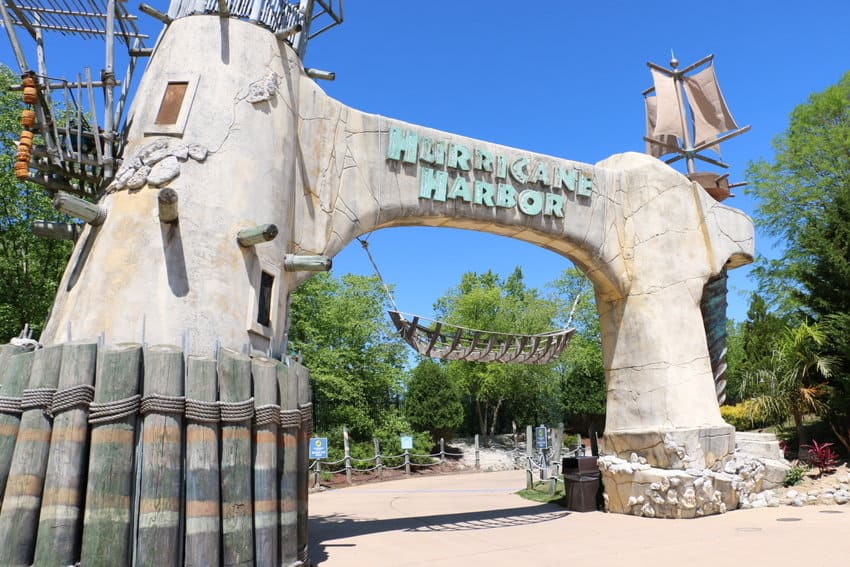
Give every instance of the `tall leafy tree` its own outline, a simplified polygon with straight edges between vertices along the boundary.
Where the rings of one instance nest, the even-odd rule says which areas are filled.
[[[464,274],[458,286],[448,291],[434,306],[439,318],[449,323],[469,328],[508,333],[533,334],[553,329],[557,305],[541,296],[537,290],[526,287],[521,269],[517,267],[505,280],[490,271],[482,274],[471,272]],[[520,423],[528,423],[540,419],[540,392],[552,375],[547,367],[507,364],[454,361],[448,364],[449,377],[464,385],[479,433],[486,437],[493,436],[503,420],[512,419]]]
[[[21,128],[18,120],[23,107],[19,93],[9,92],[8,87],[18,80],[7,67],[0,66],[0,342],[5,342],[17,335],[27,323],[34,332],[33,337],[38,337],[47,317],[72,246],[70,242],[44,239],[34,236],[30,230],[33,220],[65,220],[53,208],[50,196],[37,186],[20,182],[14,176],[13,167],[16,157],[16,142],[20,136]]]
[[[430,359],[424,359],[413,369],[407,382],[403,410],[410,424],[419,431],[430,431],[435,444],[441,438],[450,440],[455,430],[461,426],[464,420],[464,408],[462,402],[463,391],[460,384],[450,378],[445,366]]]
[[[552,284],[559,301],[559,319],[562,325],[569,325],[577,329],[566,350],[554,368],[559,380],[562,409],[568,422],[582,432],[589,434],[591,429],[601,431],[603,425],[607,395],[601,346],[601,335],[597,311],[591,283],[581,271],[574,267],[564,271]]]
[[[772,262],[762,262],[758,269],[760,287],[777,308],[789,311],[800,309],[819,322],[827,336],[824,350],[837,360],[827,391],[828,419],[845,447],[850,451],[850,342],[847,338],[846,324],[850,319],[850,230],[846,221],[850,216],[850,71],[836,84],[810,96],[808,101],[793,110],[787,130],[774,141],[775,156],[772,161],[760,160],[749,166],[750,193],[758,197],[757,218],[769,233],[787,243],[783,255]]]
[[[303,354],[305,365],[310,369],[314,392],[317,426],[325,430],[347,425],[356,439],[367,440],[384,422],[395,418],[394,410],[398,404],[404,375],[405,347],[388,323],[385,313],[387,299],[378,278],[347,274],[338,279],[326,273],[313,277],[294,291],[291,307],[290,350]]]

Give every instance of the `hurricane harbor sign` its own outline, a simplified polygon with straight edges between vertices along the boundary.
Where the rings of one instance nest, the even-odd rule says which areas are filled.
[[[419,198],[443,202],[448,199],[461,200],[470,204],[489,207],[517,208],[527,216],[541,215],[563,218],[566,200],[564,191],[575,194],[579,198],[589,200],[593,191],[593,179],[591,174],[576,167],[553,164],[546,160],[513,155],[508,156],[497,154],[485,149],[420,136],[415,132],[392,126],[389,130],[386,160],[411,164],[421,163],[419,170]],[[469,179],[470,172],[475,178]]]

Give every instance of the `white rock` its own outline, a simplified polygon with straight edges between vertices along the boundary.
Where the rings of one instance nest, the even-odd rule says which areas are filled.
[[[188,144],[188,154],[194,161],[202,162],[206,159],[208,152],[206,148],[198,144]]]
[[[158,138],[147,144],[141,148],[135,157],[146,163],[148,157],[153,153],[166,149],[168,146],[168,140],[164,138]]]
[[[792,490],[787,491],[785,495],[787,498],[792,499],[796,498],[798,496],[798,492],[797,491],[792,489]]]
[[[181,161],[185,161],[188,157],[189,152],[187,144],[180,144],[170,149],[170,154],[176,157]]]
[[[151,170],[148,176],[148,184],[155,186],[160,186],[170,181],[179,175],[180,171],[180,166],[176,157],[172,156],[168,156],[156,164]]]
[[[135,170],[132,176],[127,181],[126,185],[128,189],[133,190],[139,189],[144,186],[147,181],[147,176],[149,173],[151,168],[147,165],[143,165]]]
[[[171,154],[166,148],[162,148],[151,152],[145,157],[141,160],[149,166],[153,166],[161,161],[165,158]]]
[[[797,507],[801,507],[805,505],[803,499],[798,497],[798,498],[793,499],[791,505]]]
[[[836,504],[842,505],[847,503],[850,499],[846,494],[836,493],[834,497],[834,500]]]

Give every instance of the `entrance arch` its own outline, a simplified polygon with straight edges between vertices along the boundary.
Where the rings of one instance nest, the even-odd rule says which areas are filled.
[[[636,153],[619,154],[592,165],[493,144],[357,111],[329,98],[307,75],[295,51],[268,32],[246,21],[230,20],[225,30],[217,16],[197,15],[173,20],[152,56],[132,107],[124,158],[133,171],[119,172],[118,180],[141,179],[143,186],[135,189],[116,183],[101,204],[109,213],[105,223],[85,230],[73,255],[41,341],[49,345],[73,338],[106,336],[109,341],[137,341],[183,343],[210,353],[219,345],[281,354],[285,343],[288,293],[309,275],[286,270],[288,254],[334,255],[358,235],[384,227],[410,225],[454,226],[513,237],[555,251],[579,266],[593,283],[599,312],[608,392],[605,452],[623,458],[639,452],[651,467],[680,470],[717,467],[733,452],[733,429],[719,417],[700,306],[704,286],[710,277],[753,260],[753,224],[743,213],[713,201],[701,187],[654,158]],[[155,123],[164,88],[173,80],[186,81],[193,89],[174,131],[164,135]],[[159,223],[155,187],[171,184],[180,197],[179,223]],[[236,233],[274,222],[280,231],[270,243],[237,244]],[[145,162],[171,155],[173,181],[162,181]],[[260,295],[272,302],[259,310]]]

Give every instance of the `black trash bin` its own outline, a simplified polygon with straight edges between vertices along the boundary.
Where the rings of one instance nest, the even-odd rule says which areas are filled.
[[[563,458],[562,463],[564,482],[566,508],[571,511],[582,512],[594,511],[600,509],[602,500],[600,482],[601,474],[598,468],[596,455],[583,457]]]

